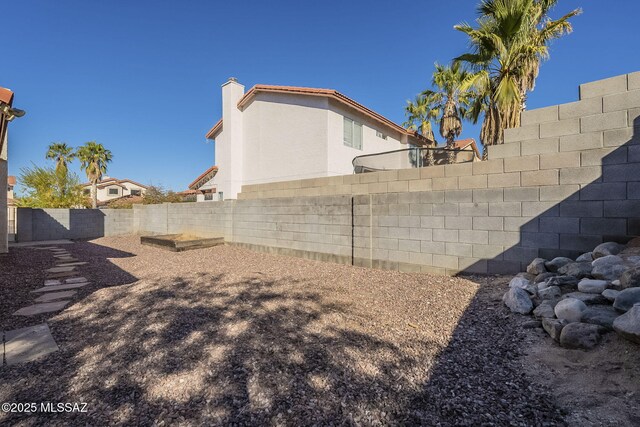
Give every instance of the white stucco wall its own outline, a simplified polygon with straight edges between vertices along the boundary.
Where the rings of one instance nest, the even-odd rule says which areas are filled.
[[[250,104],[246,105],[243,112],[244,130],[244,157],[243,184],[251,184],[326,176],[327,150],[327,98],[319,97],[286,95],[273,93],[259,93]]]
[[[0,192],[0,253],[4,253],[8,252],[8,222],[7,199],[7,191],[8,185],[7,181],[8,173],[8,161],[7,163],[8,155],[8,131],[5,135],[5,139],[2,150],[0,153],[0,189],[3,189]]]
[[[140,190],[142,195],[145,195],[146,189],[136,184],[125,181],[121,183],[125,188],[115,184],[106,186],[106,187],[97,189],[97,197],[98,201],[106,201],[129,195],[131,194],[131,190]],[[119,193],[115,194],[109,194],[109,189],[117,189]],[[84,187],[84,191],[90,191],[90,186]]]

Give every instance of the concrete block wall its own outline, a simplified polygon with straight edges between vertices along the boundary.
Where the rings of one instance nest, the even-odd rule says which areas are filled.
[[[43,209],[17,208],[17,238],[20,242],[65,239],[80,239],[129,234],[133,233],[133,211],[129,210],[109,209],[100,210],[86,209]]]

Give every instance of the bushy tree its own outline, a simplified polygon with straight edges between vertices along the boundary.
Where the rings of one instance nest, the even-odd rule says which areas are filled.
[[[80,183],[79,177],[73,173],[57,171],[53,168],[45,167],[41,167],[33,165],[33,167],[21,169],[20,180],[21,185],[25,187],[26,195],[17,199],[16,204],[20,207],[43,208],[83,208],[89,206],[89,200],[83,193]]]

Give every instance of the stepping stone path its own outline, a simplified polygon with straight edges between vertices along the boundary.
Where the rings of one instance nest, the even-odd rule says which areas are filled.
[[[56,247],[39,247],[34,249],[51,251],[56,259],[56,266],[46,270],[47,276],[44,282],[44,287],[34,290],[30,293],[43,294],[35,298],[35,304],[20,309],[12,314],[20,316],[31,316],[58,311],[63,309],[77,293],[77,289],[81,288],[89,284],[88,280],[84,277],[79,277],[78,273],[74,271],[79,266],[87,264],[87,262],[81,262],[64,249]],[[58,350],[58,346],[55,342],[46,323],[38,325],[5,332],[0,335],[3,345],[1,351],[3,355],[2,363],[8,365],[35,360],[37,358]]]
[[[0,350],[3,354],[3,364],[11,365],[31,361],[48,354],[56,351],[59,349],[52,336],[47,323],[5,332],[2,337],[3,343],[2,350]]]

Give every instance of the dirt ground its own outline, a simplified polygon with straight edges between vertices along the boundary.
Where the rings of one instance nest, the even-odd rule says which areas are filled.
[[[542,425],[638,425],[640,377],[640,347],[609,334],[608,344],[590,352],[560,349],[527,317],[511,314],[500,302],[507,277],[475,277],[455,278],[375,270],[258,253],[228,246],[176,253],[140,245],[134,236],[75,243],[67,248],[77,258],[90,264],[81,267],[81,273],[92,281],[65,310],[46,319],[61,350],[38,361],[0,369],[0,402],[87,402],[88,413],[0,414],[0,421],[18,425],[137,424],[148,425]],[[10,313],[30,301],[29,290],[42,286],[42,273],[30,271],[28,264],[41,271],[54,263],[49,253],[24,248],[0,259],[1,327],[7,329],[26,325]]]

